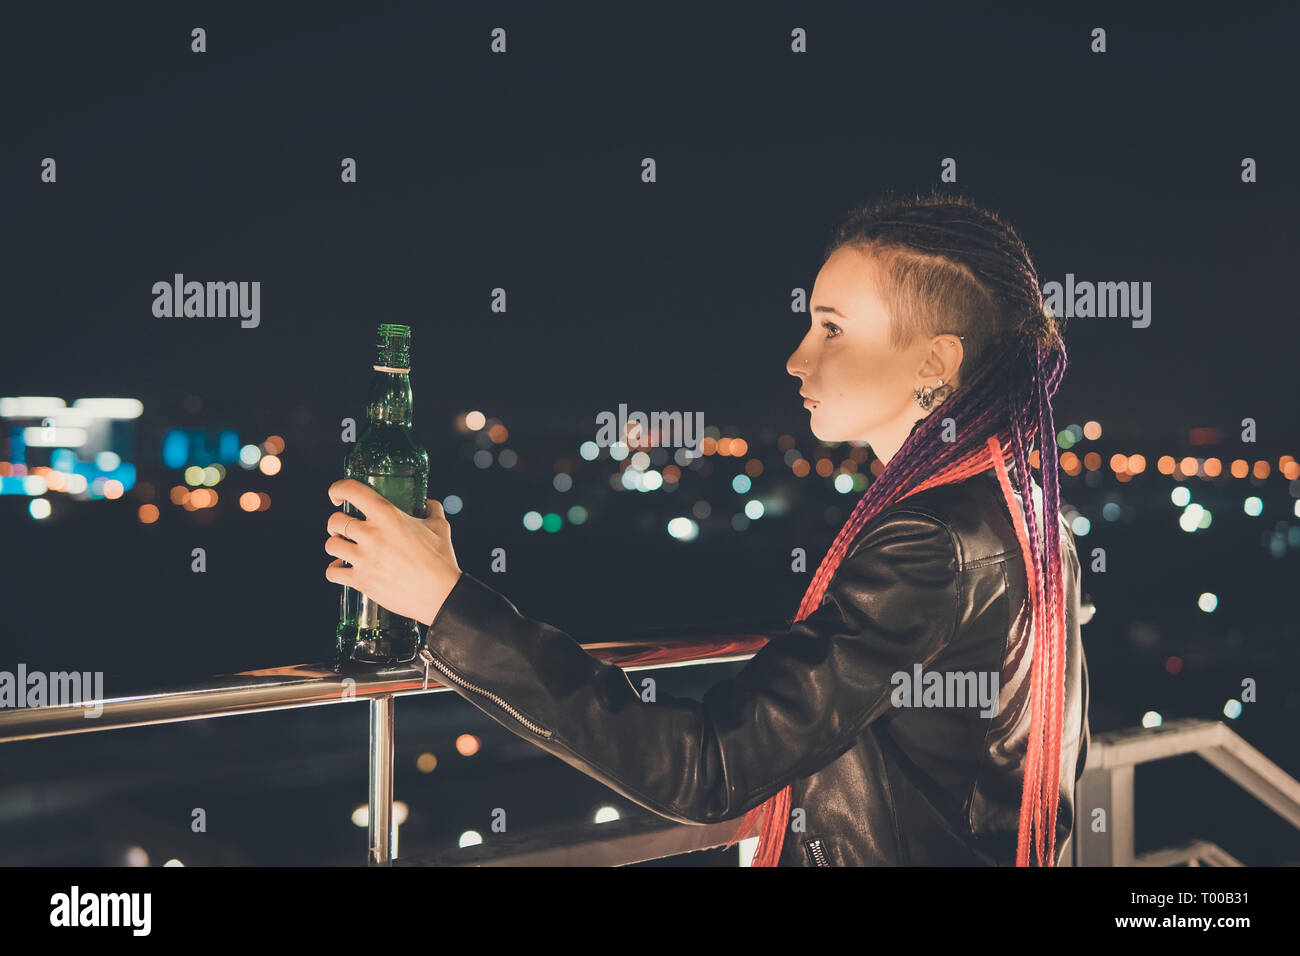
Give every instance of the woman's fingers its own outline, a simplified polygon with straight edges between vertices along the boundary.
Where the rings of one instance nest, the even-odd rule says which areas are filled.
[[[360,541],[371,529],[367,526],[367,522],[361,515],[348,515],[341,511],[331,513],[327,521],[327,531],[332,535],[340,535],[355,541]],[[344,528],[348,529],[345,535]]]
[[[326,539],[325,546],[326,553],[337,557],[353,565],[357,564],[361,554],[361,549],[359,545],[339,535],[332,535]]]
[[[355,587],[354,581],[356,573],[356,568],[344,567],[342,558],[337,558],[326,567],[325,577],[332,583]]]
[[[328,488],[328,496],[335,505],[348,504],[371,520],[384,520],[396,507],[370,486],[354,479],[346,478],[335,482]]]

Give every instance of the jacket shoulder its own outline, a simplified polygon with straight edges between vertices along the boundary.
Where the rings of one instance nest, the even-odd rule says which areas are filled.
[[[883,536],[919,521],[928,521],[939,525],[951,536],[958,566],[962,569],[1020,556],[1019,543],[997,479],[990,471],[961,482],[938,486],[911,495],[889,505],[863,527],[850,549],[850,554],[872,545]]]

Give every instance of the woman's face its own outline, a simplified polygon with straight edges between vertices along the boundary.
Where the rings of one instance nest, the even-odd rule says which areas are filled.
[[[813,434],[823,442],[864,441],[886,463],[906,439],[916,421],[928,414],[914,401],[914,390],[920,385],[936,385],[939,378],[947,382],[960,362],[960,344],[955,336],[931,337],[919,334],[901,351],[889,346],[891,318],[880,293],[874,259],[847,245],[833,253],[819,271],[809,304],[810,329],[788,361],[786,371],[800,379]],[[950,354],[954,344],[957,351],[954,363]]]

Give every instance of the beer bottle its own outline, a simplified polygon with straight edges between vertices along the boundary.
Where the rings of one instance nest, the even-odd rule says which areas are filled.
[[[410,328],[406,325],[385,323],[378,326],[375,359],[369,390],[366,425],[345,461],[345,476],[366,483],[401,510],[418,517],[427,516],[428,453],[412,435],[412,392],[410,382]],[[397,663],[412,660],[421,641],[420,622],[388,611],[357,590],[343,586],[340,602],[340,618],[336,633],[339,666],[349,660],[370,663]],[[345,512],[363,519],[350,503],[345,503]]]

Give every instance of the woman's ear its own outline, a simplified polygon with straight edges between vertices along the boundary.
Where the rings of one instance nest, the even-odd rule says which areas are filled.
[[[964,356],[963,344],[959,336],[949,333],[933,336],[925,353],[922,365],[918,371],[918,377],[923,380],[933,378],[940,379],[946,384],[955,384]]]

